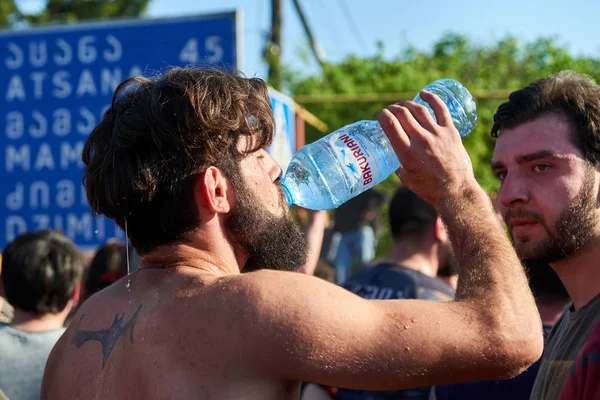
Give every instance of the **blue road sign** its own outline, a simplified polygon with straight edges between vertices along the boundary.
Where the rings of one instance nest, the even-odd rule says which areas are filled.
[[[135,75],[153,75],[174,66],[195,65],[211,65],[241,69],[240,50],[241,14],[237,12],[174,19],[140,20],[69,25],[18,31],[0,31],[0,148],[1,154],[0,181],[0,251],[17,235],[25,231],[46,228],[61,230],[83,248],[94,248],[111,237],[125,237],[110,220],[92,215],[81,183],[82,173],[81,152],[86,138],[110,103],[114,89],[122,80]]]

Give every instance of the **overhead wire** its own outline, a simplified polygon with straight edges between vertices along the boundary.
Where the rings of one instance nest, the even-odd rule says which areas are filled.
[[[362,52],[366,51],[367,46],[365,41],[362,36],[359,28],[355,21],[351,12],[345,0],[338,0],[338,5],[344,14],[345,15],[345,19],[355,39],[359,43],[362,48]]]
[[[319,4],[320,9],[323,10],[319,14],[322,25],[326,27],[331,36],[334,38],[337,43],[343,43],[342,38],[340,35],[340,30],[336,22],[337,18],[332,18],[328,12],[323,12],[326,6],[327,5],[331,5],[331,2],[325,2],[322,0],[317,0]],[[328,52],[332,50],[330,48]],[[322,19],[325,18],[325,21]]]

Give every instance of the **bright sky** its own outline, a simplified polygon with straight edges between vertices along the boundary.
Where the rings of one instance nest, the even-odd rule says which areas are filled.
[[[390,0],[300,0],[309,22],[328,59],[333,61],[341,59],[350,54],[371,55],[376,51],[376,41],[384,41],[387,55],[393,56],[409,44],[425,51],[445,33],[450,31],[467,35],[476,42],[486,44],[510,34],[524,40],[532,40],[541,36],[553,36],[566,45],[576,54],[584,54],[600,57],[600,0],[571,0],[567,2],[555,0],[460,0],[450,1],[432,0],[424,1]],[[242,9],[244,14],[244,72],[248,75],[266,76],[266,69],[261,60],[262,47],[270,25],[270,0],[152,0],[148,12],[148,17],[173,17]],[[283,59],[286,64],[296,66],[304,65],[299,59],[299,49],[307,47],[307,42],[291,0],[282,0],[284,5],[283,18]],[[42,0],[16,0],[27,9],[34,9],[45,2]],[[317,64],[311,56],[310,61],[315,69]]]
[[[371,55],[376,51],[376,43],[379,39],[385,43],[386,55],[393,56],[409,44],[426,51],[445,33],[451,31],[467,35],[475,41],[484,44],[492,42],[509,34],[525,40],[532,40],[541,36],[555,36],[575,53],[600,57],[600,1],[596,0],[513,0],[491,1],[487,0],[423,1],[389,0],[300,0],[309,22],[328,59],[339,60],[350,54]],[[153,0],[149,9],[149,16],[156,17],[186,15],[227,10],[238,8],[244,11],[245,69],[246,74],[265,76],[266,68],[261,61],[262,44],[270,26],[270,0]],[[282,0],[284,5],[283,16],[284,32],[283,55],[285,64],[302,65],[298,59],[299,51],[307,42],[291,0]],[[343,7],[348,10],[353,22],[348,19]],[[317,65],[311,56],[310,63]]]

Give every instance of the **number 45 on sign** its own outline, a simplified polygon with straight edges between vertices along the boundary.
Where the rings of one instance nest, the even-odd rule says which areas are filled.
[[[221,38],[218,36],[210,36],[205,39],[204,46],[204,51],[203,53],[207,62],[211,64],[215,64],[221,62],[223,55],[223,49],[221,45]],[[191,64],[198,64],[201,60],[198,42],[197,38],[189,38],[179,54],[179,60],[184,63]]]

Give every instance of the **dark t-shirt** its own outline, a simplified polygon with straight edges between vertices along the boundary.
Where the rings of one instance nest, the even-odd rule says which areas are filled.
[[[576,311],[572,305],[568,307],[556,323],[549,337],[542,356],[540,368],[531,395],[530,400],[557,400],[559,395],[579,353],[587,339],[592,329],[600,319],[600,294]]]
[[[528,400],[541,363],[541,358],[521,374],[511,379],[503,380],[499,380],[481,381],[457,384],[437,386],[435,389],[435,400],[461,400],[465,399],[480,400]],[[543,329],[545,338],[549,335],[553,326],[544,325]]]
[[[421,299],[437,301],[444,301],[451,300],[454,296],[453,290],[439,279],[431,277],[417,271],[393,264],[381,263],[360,270],[341,286],[366,299]],[[339,388],[335,398],[341,400],[382,400],[386,399],[403,400],[427,400],[431,387],[418,388],[396,391],[364,391]]]
[[[600,399],[600,322],[598,322],[592,331],[578,356],[560,393],[559,400],[569,400],[573,399],[588,400],[595,400]]]
[[[426,275],[418,271],[400,266],[395,264],[385,263],[381,263],[362,269],[346,281],[342,286],[354,293],[366,299],[420,299],[440,301],[445,301],[453,299],[454,293],[450,287],[439,279]]]

